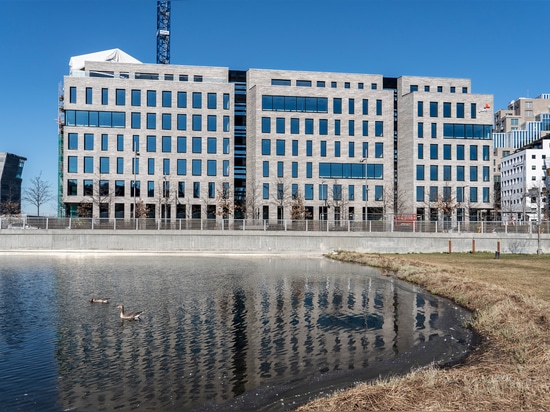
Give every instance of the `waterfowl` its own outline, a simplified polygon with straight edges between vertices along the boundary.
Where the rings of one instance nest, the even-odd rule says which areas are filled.
[[[124,311],[124,307],[123,305],[119,305],[116,307],[120,309],[120,318],[124,320],[139,320],[139,318],[142,314],[144,312],[140,311],[137,311],[125,313]]]
[[[93,298],[93,297],[89,300],[91,304],[92,303],[105,303],[105,304],[109,303],[109,299],[103,299]]]

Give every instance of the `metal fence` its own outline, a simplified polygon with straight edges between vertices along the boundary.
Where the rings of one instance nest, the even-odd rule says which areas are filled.
[[[384,232],[449,233],[521,233],[534,234],[539,232],[539,225],[535,222],[512,222],[490,221],[467,222],[425,221],[404,222],[370,220],[366,221],[288,220],[190,219],[127,219],[105,218],[76,218],[30,217],[26,216],[18,217],[0,217],[0,230],[32,229],[45,229],[54,230],[58,229],[119,230],[213,230],[248,231],[292,231],[315,232]],[[550,221],[543,221],[540,225],[540,233],[549,233],[550,227]]]

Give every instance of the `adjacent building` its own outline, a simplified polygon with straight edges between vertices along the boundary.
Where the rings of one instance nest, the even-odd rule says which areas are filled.
[[[383,75],[250,69],[245,72],[218,67],[142,64],[118,49],[72,58],[70,75],[65,77],[60,99],[60,196],[65,216],[83,215],[83,209],[93,216],[127,218],[142,214],[141,204],[147,216],[168,219],[212,219],[229,217],[252,219],[334,220],[390,220],[395,214],[412,216],[419,219],[474,220],[487,217],[492,208],[491,166],[492,96],[472,93],[469,79],[410,77],[388,78]]]
[[[27,159],[23,157],[13,154],[4,152],[0,152],[0,215],[7,214],[17,214],[21,213],[21,192],[22,176],[24,164]]]

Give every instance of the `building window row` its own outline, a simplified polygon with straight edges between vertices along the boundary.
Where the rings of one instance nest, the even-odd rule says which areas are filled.
[[[468,92],[468,87],[463,86],[458,88],[455,86],[450,86],[448,92],[451,93],[456,93],[457,89],[461,90],[462,94],[467,94]],[[419,91],[419,86],[417,85],[410,85],[410,92],[414,92]],[[428,92],[432,91],[430,85],[424,85],[422,89],[424,92]],[[443,93],[444,91],[444,87],[442,86],[436,86],[436,89],[438,93]]]
[[[267,134],[275,133],[278,134],[288,134],[289,130],[291,134],[298,134],[303,133],[306,135],[312,135],[316,133],[319,135],[329,135],[329,131],[332,135],[338,136],[342,134],[342,119],[333,119],[331,131],[329,128],[329,119],[316,119],[308,118],[304,119],[294,118],[289,119],[281,117],[274,118],[268,117],[262,117],[261,122],[261,132]],[[355,136],[358,131],[357,122],[350,118],[344,125],[344,131],[349,136]],[[374,136],[381,137],[384,135],[384,121],[375,121],[370,123],[374,125]],[[369,136],[369,125],[369,120],[362,120],[360,126],[361,136]]]
[[[431,186],[427,187],[423,186],[416,186],[416,202],[424,203],[427,202],[444,202],[453,200],[453,188],[446,186],[445,187]],[[480,188],[482,195],[481,201],[484,203],[490,203],[490,187],[483,187],[479,188],[477,187],[460,186],[455,188],[454,193],[454,197],[457,202],[463,203],[462,207],[466,207],[470,203],[475,203],[479,201],[478,194]]]
[[[314,81],[312,80],[298,79],[294,81],[294,85],[298,87],[313,87],[314,85],[318,88],[323,88],[328,87],[333,88],[337,88],[352,89],[352,84],[351,82],[344,82],[330,81],[318,80]],[[271,79],[271,86],[292,86],[293,81],[289,79]],[[353,86],[362,91],[365,87],[365,82],[358,82],[353,84]],[[378,83],[370,83],[371,90],[378,90]]]

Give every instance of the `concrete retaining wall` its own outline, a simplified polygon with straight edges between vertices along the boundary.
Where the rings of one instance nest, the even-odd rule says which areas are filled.
[[[336,250],[349,250],[374,253],[398,253],[449,252],[449,246],[453,252],[486,251],[494,253],[499,245],[501,253],[536,253],[538,247],[537,234],[488,234],[456,233],[444,234],[422,233],[377,233],[355,232],[294,232],[186,231],[138,231],[86,230],[0,230],[0,251],[141,251],[263,253],[325,253]],[[543,253],[550,252],[550,235],[541,235],[541,248]]]

